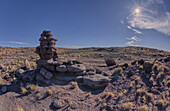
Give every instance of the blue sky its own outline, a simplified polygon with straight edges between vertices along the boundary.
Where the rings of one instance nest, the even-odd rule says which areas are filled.
[[[31,46],[37,46],[39,43],[38,39],[43,30],[51,30],[54,37],[58,39],[56,47],[78,48],[83,47],[112,47],[133,46],[137,46],[155,48],[170,51],[170,0],[0,0],[0,46],[18,47]]]

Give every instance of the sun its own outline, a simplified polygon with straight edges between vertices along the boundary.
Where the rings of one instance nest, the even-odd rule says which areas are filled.
[[[140,13],[140,9],[138,8],[136,8],[135,11],[136,14],[139,14]]]

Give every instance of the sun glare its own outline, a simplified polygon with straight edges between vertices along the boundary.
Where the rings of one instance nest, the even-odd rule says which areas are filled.
[[[135,13],[139,14],[140,13],[140,9],[138,8],[136,8],[135,11]]]

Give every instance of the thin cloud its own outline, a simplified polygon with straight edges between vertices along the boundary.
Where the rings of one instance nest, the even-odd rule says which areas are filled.
[[[140,10],[141,10],[139,14],[133,13],[127,17],[128,22],[130,26],[134,28],[145,29],[153,29],[157,31],[166,35],[169,35],[170,37],[170,12],[167,11],[164,4],[163,0],[148,0],[148,1],[141,6],[140,5]]]
[[[134,36],[130,38],[127,38],[127,40],[132,40],[137,42],[141,41],[141,39],[135,36]]]
[[[120,24],[124,24],[124,21],[123,20],[119,21],[122,23]]]
[[[127,44],[125,45],[134,46],[139,46],[135,44],[141,41],[141,39],[135,36],[134,36],[130,38],[127,38],[127,40],[130,40],[124,44]]]
[[[24,45],[29,45],[29,43],[22,42],[16,41],[3,41],[5,42],[0,42],[3,43],[11,44]]]
[[[133,31],[138,34],[142,34],[142,32],[138,31],[140,30],[135,29],[130,26],[127,26],[127,28]]]

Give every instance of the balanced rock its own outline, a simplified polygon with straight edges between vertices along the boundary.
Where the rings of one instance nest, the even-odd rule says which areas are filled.
[[[100,74],[96,74],[96,75],[85,76],[83,77],[83,81],[84,85],[86,85],[92,88],[96,88],[95,89],[107,86],[110,80],[109,78]]]
[[[108,59],[105,59],[105,64],[106,62],[107,66],[111,66],[116,65],[116,61],[115,63],[114,59],[110,58],[106,58]]]

